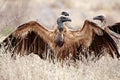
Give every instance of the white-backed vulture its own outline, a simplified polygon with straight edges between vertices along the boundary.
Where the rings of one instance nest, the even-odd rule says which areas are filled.
[[[23,55],[33,53],[38,54],[42,59],[46,58],[46,55],[49,48],[51,52],[52,50],[52,53],[56,52],[56,50],[54,49],[56,46],[60,46],[59,47],[63,45],[64,43],[64,38],[63,34],[65,30],[64,29],[64,25],[63,23],[68,21],[72,21],[70,20],[72,19],[62,16],[57,19],[57,25],[56,25],[54,30],[53,31],[48,30],[44,27],[35,21],[32,21],[24,24],[20,26],[11,34],[6,38],[5,38],[1,44],[1,46],[4,46],[5,50],[7,50],[13,53],[12,56],[17,55],[15,54]],[[50,54],[52,55],[54,54]]]
[[[105,49],[109,55],[114,58],[115,56],[119,57],[119,52],[118,52],[116,44],[112,38],[102,29],[94,23],[87,20],[85,20],[84,24],[81,30],[73,31],[67,28],[62,22],[71,21],[69,18],[61,16],[57,21],[57,25],[55,29],[52,31],[45,29],[45,27],[34,21],[26,23],[18,27],[17,30],[16,30],[4,40],[3,41],[1,44],[2,45],[6,48],[5,49],[10,51],[15,54],[19,54],[21,55],[33,53],[38,54],[42,59],[47,58],[43,56],[46,55],[48,56],[51,55],[59,60],[64,60],[69,58],[73,60],[80,59],[81,54],[82,55],[87,59],[89,55],[95,54],[94,55],[99,58],[104,52]],[[49,48],[51,52],[49,54],[48,50]]]
[[[118,46],[120,47],[120,23],[116,23],[112,25],[109,25],[105,26],[106,22],[106,17],[103,15],[98,15],[100,16],[96,16],[92,19],[101,21],[101,27],[104,27],[104,29],[107,33],[108,32],[109,35],[115,40],[117,44],[119,44]]]

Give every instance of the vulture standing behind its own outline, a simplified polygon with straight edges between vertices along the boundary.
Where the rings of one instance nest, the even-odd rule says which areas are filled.
[[[97,20],[101,21],[101,27],[104,27],[104,29],[107,33],[108,32],[109,35],[115,40],[118,45],[119,48],[120,46],[120,23],[116,23],[112,25],[105,26],[106,22],[106,17],[103,15],[98,15],[100,16],[96,16],[92,19],[95,20]]]
[[[20,26],[1,43],[5,48],[5,49],[10,51],[14,54],[19,54],[21,55],[33,53],[38,54],[42,59],[46,59],[45,55],[49,56],[49,55],[56,58],[58,60],[63,61],[67,59],[73,60],[76,61],[76,59],[79,60],[81,59],[81,55],[85,57],[87,59],[89,55],[93,54],[98,58],[103,54],[104,48],[112,57],[116,56],[119,57],[119,53],[117,49],[117,47],[113,39],[102,29],[94,23],[87,20],[85,20],[84,24],[82,28],[82,29],[74,31],[67,28],[64,24],[64,22],[69,21],[71,21],[71,19],[66,17],[67,16],[62,16],[57,19],[57,23],[56,28],[52,31],[46,29],[45,27],[34,21],[26,23]],[[50,51],[47,50],[50,49]]]

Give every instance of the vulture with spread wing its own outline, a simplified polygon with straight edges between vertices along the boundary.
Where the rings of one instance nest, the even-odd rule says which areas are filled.
[[[56,58],[59,60],[73,59],[72,60],[80,59],[81,55],[85,57],[87,59],[89,55],[95,54],[95,57],[100,57],[103,53],[105,49],[113,58],[116,54],[117,57],[119,57],[119,53],[117,49],[117,47],[113,39],[102,29],[94,23],[87,20],[85,20],[84,24],[82,28],[82,29],[74,31],[67,28],[64,24],[64,22],[69,21],[71,21],[70,18],[64,17],[66,16],[62,16],[57,19],[57,23],[56,28],[52,31],[46,29],[45,27],[34,21],[26,23],[20,26],[0,44],[5,47],[5,49],[10,51],[14,54],[19,54],[21,55],[33,53],[37,54],[43,59],[45,59],[47,54],[47,56],[51,56]]]
[[[11,34],[6,38],[5,38],[1,44],[1,46],[4,46],[4,49],[13,53],[12,56],[17,55],[15,54],[23,55],[33,53],[38,54],[42,59],[46,58],[46,54],[48,53],[47,51],[51,52],[53,56],[53,53],[57,51],[56,49],[55,51],[55,47],[59,46],[59,47],[63,46],[64,42],[64,31],[65,33],[64,25],[63,23],[68,21],[72,21],[70,20],[72,19],[62,16],[57,19],[57,25],[56,25],[54,30],[52,31],[51,29],[51,31],[46,29],[46,28],[35,21],[32,21],[24,24],[20,26]]]
[[[98,15],[100,16],[96,16],[92,19],[95,20],[97,20],[101,21],[101,27],[104,27],[104,30],[115,40],[119,47],[120,47],[120,23],[116,23],[112,25],[105,26],[106,22],[106,17],[103,15]]]

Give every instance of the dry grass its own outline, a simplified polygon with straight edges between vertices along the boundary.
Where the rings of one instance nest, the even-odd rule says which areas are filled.
[[[98,61],[96,63],[92,62],[83,63],[80,61],[76,62],[76,64],[72,64],[71,62],[71,66],[69,66],[65,64],[62,67],[60,63],[58,63],[54,64],[49,62],[48,60],[41,60],[39,57],[39,56],[33,54],[26,56],[21,57],[17,56],[16,60],[12,59],[11,60],[10,53],[4,53],[3,49],[1,49],[0,56],[0,80],[120,80],[120,63],[117,59],[113,59],[109,57],[103,57]]]

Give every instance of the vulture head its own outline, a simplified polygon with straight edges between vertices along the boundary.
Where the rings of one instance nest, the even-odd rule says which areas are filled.
[[[64,11],[60,14],[66,16],[70,16],[68,15],[70,14]]]
[[[58,31],[60,31],[56,34],[55,38],[55,42],[57,46],[61,47],[64,43],[64,39],[63,30],[65,29],[64,26],[64,22],[71,22],[71,19],[67,17],[63,16],[62,16],[58,18],[57,21]]]
[[[101,27],[104,27],[106,23],[106,19],[105,15],[99,15],[97,16],[96,16],[92,19],[95,20],[99,20],[101,23]]]
[[[63,26],[64,21],[65,22],[69,22],[67,21],[71,22],[71,19],[63,16],[62,16],[58,18],[57,21],[59,31],[62,32],[64,27]]]

